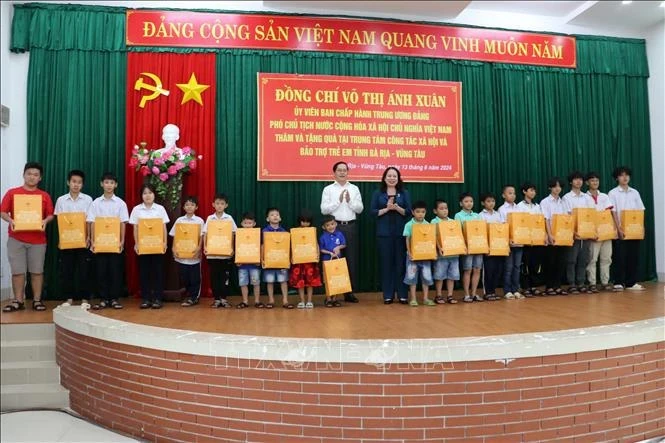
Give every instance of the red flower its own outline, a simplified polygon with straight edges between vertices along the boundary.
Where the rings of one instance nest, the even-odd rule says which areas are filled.
[[[191,170],[192,170],[196,169],[197,165],[197,164],[196,160],[191,160],[188,165]]]
[[[142,166],[140,169],[140,173],[142,176],[146,176],[150,174],[151,173],[150,169],[146,166]]]

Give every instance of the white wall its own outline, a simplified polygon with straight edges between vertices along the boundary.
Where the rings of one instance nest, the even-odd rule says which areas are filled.
[[[665,53],[665,20],[645,31],[644,37],[647,44],[647,54],[649,62],[650,77],[648,81],[649,94],[650,122],[652,149],[651,147],[653,170],[654,208],[656,223],[656,256],[658,277],[659,281],[665,281],[665,233],[663,229],[665,225],[665,169]]]
[[[22,185],[22,170],[26,161],[27,149],[27,115],[26,108],[27,78],[29,57],[28,53],[20,54],[14,54],[9,51],[11,23],[11,17],[13,13],[13,7],[10,2],[0,2],[0,33],[1,99],[2,104],[10,108],[10,126],[0,128],[1,172],[0,190],[3,196],[8,188]],[[0,264],[1,298],[5,299],[10,295],[11,279],[5,248],[7,237],[7,224],[2,221],[0,241],[0,247],[2,254]]]
[[[663,73],[665,62],[663,42],[665,31],[662,22],[641,34],[632,34],[625,30],[594,28],[567,25],[550,19],[519,14],[493,13],[466,10],[453,23],[523,30],[646,38],[651,76],[649,83],[649,92],[654,186],[656,206],[656,226],[665,226],[665,185],[662,172],[665,168],[665,149],[663,87],[665,80]],[[27,133],[26,128],[26,95],[29,54],[13,54],[9,52],[9,39],[11,26],[12,2],[1,1],[0,43],[2,90],[2,103],[11,108],[11,125],[1,130],[2,166],[2,194],[7,188],[21,184],[22,167],[26,160]],[[243,2],[222,1],[212,4],[205,2],[160,2],[159,7],[208,8],[231,10],[271,11],[276,9],[257,1]],[[665,281],[665,241],[663,229],[656,229],[657,269],[660,281]],[[0,262],[2,293],[6,294],[10,284],[7,259],[4,246],[6,242],[6,225],[3,221],[2,232],[2,254]],[[116,1],[100,2],[82,1],[78,3],[139,7],[156,7],[156,3],[144,1]],[[312,13],[323,14],[328,12],[317,9]],[[339,11],[328,11],[332,14],[339,14]],[[301,8],[298,12],[308,12]]]

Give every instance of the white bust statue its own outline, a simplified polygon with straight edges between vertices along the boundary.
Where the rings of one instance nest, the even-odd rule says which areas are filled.
[[[179,128],[174,124],[169,123],[163,127],[162,134],[162,139],[164,142],[164,148],[159,149],[155,151],[155,155],[161,155],[166,151],[175,148],[175,152],[177,153],[178,157],[182,159],[184,156],[182,152],[181,148],[177,147],[176,143],[179,139]]]

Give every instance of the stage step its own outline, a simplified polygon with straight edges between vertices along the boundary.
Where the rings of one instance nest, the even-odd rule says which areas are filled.
[[[69,391],[63,387],[58,383],[50,383],[48,384],[27,384],[3,385],[0,397],[0,408],[2,411],[27,409],[34,408],[69,408]]]
[[[52,338],[51,340],[31,340],[9,341],[4,341],[0,342],[1,354],[1,361],[5,363],[33,361],[55,361],[55,342]]]
[[[27,362],[18,362],[4,363],[0,364],[0,384],[4,385],[29,384],[60,383],[60,369],[55,361],[31,361]]]
[[[36,324],[4,324],[0,325],[0,337],[2,342],[7,341],[9,342],[25,340],[55,340],[55,325],[52,323],[38,323]]]
[[[1,352],[0,375],[1,390],[0,399],[0,407],[1,411],[37,408],[69,408],[69,391],[60,385],[60,369],[55,360],[55,329],[53,324],[24,324],[12,325],[2,325],[0,345]]]

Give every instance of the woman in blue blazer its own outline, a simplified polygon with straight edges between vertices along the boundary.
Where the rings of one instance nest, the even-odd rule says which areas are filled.
[[[408,288],[403,282],[405,268],[406,248],[403,232],[404,225],[411,216],[411,201],[409,193],[404,187],[399,170],[394,167],[388,167],[383,174],[380,185],[380,189],[374,192],[371,201],[371,213],[376,219],[376,234],[380,265],[381,281],[384,303],[390,305],[393,301],[396,293],[400,303],[406,304],[408,300]]]

